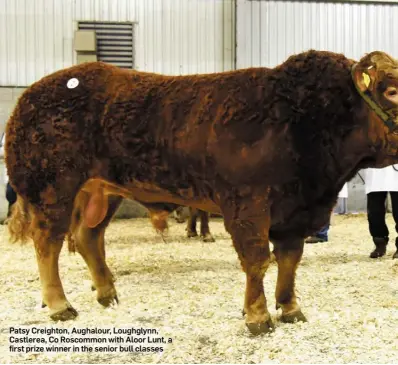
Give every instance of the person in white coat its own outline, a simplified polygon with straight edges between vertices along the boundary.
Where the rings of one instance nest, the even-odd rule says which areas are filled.
[[[376,258],[384,256],[386,252],[386,248],[389,241],[389,231],[385,219],[387,194],[390,194],[392,206],[392,212],[395,223],[395,229],[398,233],[398,165],[393,165],[381,169],[369,168],[365,170],[365,189],[367,196],[367,213],[369,230],[376,248],[370,254],[370,258]],[[392,258],[398,258],[398,238],[395,238],[395,245],[397,249]]]
[[[330,226],[330,219],[329,222],[320,230],[314,235],[309,237],[305,240],[305,243],[311,243],[327,242],[328,240],[328,233]],[[340,198],[348,198],[348,187],[347,183],[345,183],[338,196]]]

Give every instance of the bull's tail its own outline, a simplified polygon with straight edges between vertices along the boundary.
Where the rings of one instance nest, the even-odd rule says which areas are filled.
[[[11,209],[11,215],[8,221],[8,228],[11,242],[15,243],[17,242],[26,243],[30,237],[31,220],[31,214],[28,202],[19,195],[17,195],[17,201],[13,205]]]

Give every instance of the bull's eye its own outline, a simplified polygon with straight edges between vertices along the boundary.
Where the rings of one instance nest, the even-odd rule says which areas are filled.
[[[397,88],[391,86],[389,87],[385,90],[384,95],[387,97],[393,97],[397,95],[398,93],[398,92]]]

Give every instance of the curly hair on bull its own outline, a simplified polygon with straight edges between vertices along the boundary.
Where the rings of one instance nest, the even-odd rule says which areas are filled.
[[[334,191],[321,192],[319,186],[331,186],[330,181],[336,181],[341,171],[336,154],[345,137],[357,124],[355,107],[362,106],[350,76],[350,67],[353,62],[342,55],[326,52],[309,51],[292,57],[274,69],[254,68],[213,74],[180,76],[165,76],[121,69],[105,63],[88,63],[65,69],[41,79],[24,92],[7,126],[6,139],[6,162],[15,190],[44,215],[44,220],[51,222],[54,235],[67,234],[69,227],[74,198],[88,179],[98,177],[119,186],[126,186],[133,181],[154,186],[175,196],[184,191],[186,199],[198,196],[213,200],[214,182],[217,176],[231,184],[259,184],[270,177],[269,159],[277,160],[277,153],[266,148],[267,134],[276,139],[289,157],[296,181],[287,180],[281,190],[299,194],[309,206],[318,199],[325,199],[325,205],[332,205]],[[246,147],[259,152],[255,163],[244,163],[241,155]],[[70,90],[66,85],[70,78],[79,78],[79,86]],[[156,216],[155,228],[164,229],[162,221]],[[258,148],[260,139],[266,141]],[[285,209],[287,215],[294,208]]]
[[[340,150],[345,138],[357,125],[356,119],[359,112],[360,98],[351,81],[351,76],[350,72],[353,61],[340,54],[332,54],[328,52],[319,52],[311,51],[293,56],[277,68],[270,78],[274,84],[274,90],[275,96],[266,107],[269,111],[269,115],[276,115],[266,122],[285,124],[290,129],[289,138],[290,154],[294,156],[297,163],[296,168],[296,175],[301,184],[302,194],[306,197],[308,202],[318,197],[316,193],[320,185],[330,186],[330,181],[336,181],[340,171],[339,162],[335,154]]]

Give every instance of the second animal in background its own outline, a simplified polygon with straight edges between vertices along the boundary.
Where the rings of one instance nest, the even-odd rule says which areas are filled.
[[[187,237],[189,238],[198,236],[196,225],[199,216],[201,222],[200,231],[200,236],[203,242],[215,242],[214,238],[210,232],[209,225],[209,221],[210,213],[197,209],[193,208],[189,208],[189,216],[183,211],[187,208],[180,206],[174,211],[173,215],[175,219],[178,223],[185,223],[186,217],[188,218],[186,230],[187,232]]]

